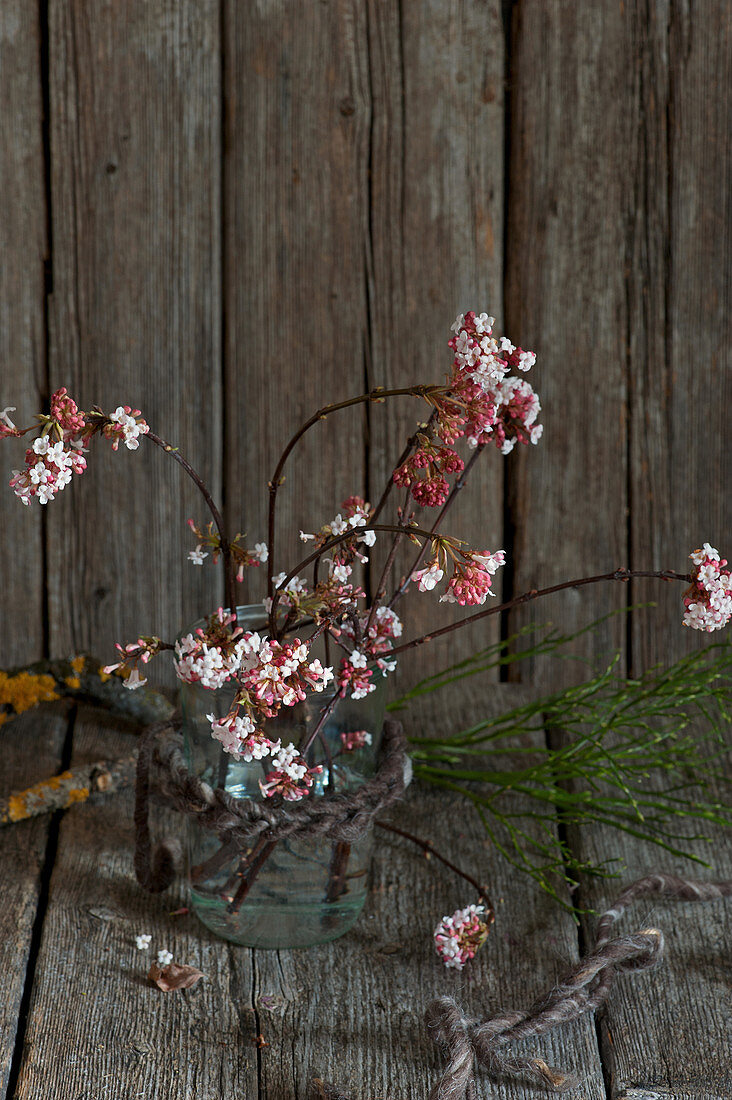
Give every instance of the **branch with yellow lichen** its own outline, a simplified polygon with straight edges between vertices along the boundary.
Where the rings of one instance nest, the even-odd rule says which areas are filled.
[[[0,799],[0,825],[13,823],[54,811],[66,809],[75,804],[86,801],[91,795],[112,793],[133,785],[136,766],[136,753],[127,757],[110,761],[98,761],[46,779],[22,791],[11,794],[7,799]]]
[[[164,719],[172,713],[173,705],[161,694],[145,687],[132,692],[125,689],[123,677],[106,674],[100,661],[88,654],[80,654],[70,659],[41,660],[25,667],[0,672],[0,726],[42,703],[64,699],[87,702],[103,706],[116,714],[146,724]]]

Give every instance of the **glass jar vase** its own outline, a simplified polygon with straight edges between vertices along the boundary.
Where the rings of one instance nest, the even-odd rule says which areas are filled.
[[[266,853],[259,842],[222,844],[215,833],[186,818],[190,905],[203,924],[225,940],[252,947],[273,948],[305,947],[330,941],[349,931],[365,904],[373,842],[372,831],[351,845],[319,837],[278,841]],[[375,690],[361,700],[339,699],[306,755],[307,766],[321,765],[308,798],[353,792],[375,773],[384,716],[384,679],[377,675]],[[271,765],[269,758],[248,763],[224,752],[220,742],[213,738],[208,714],[223,718],[232,706],[234,687],[209,690],[198,684],[181,683],[184,751],[189,770],[213,787],[223,787],[232,796],[264,801],[260,785]],[[327,690],[291,707],[282,707],[277,717],[266,722],[267,738],[296,746],[303,744],[333,694]],[[260,604],[237,608],[238,624],[246,631],[266,632],[266,618]],[[266,856],[245,894],[245,866],[262,854]],[[365,731],[371,742],[354,749],[349,734]],[[206,624],[203,620],[183,633],[189,633]]]

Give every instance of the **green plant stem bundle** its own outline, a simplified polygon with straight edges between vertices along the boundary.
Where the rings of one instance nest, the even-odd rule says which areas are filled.
[[[732,645],[724,643],[710,645],[665,668],[655,668],[636,680],[617,675],[618,655],[606,669],[583,682],[446,736],[409,738],[416,778],[463,796],[476,810],[491,841],[512,865],[526,872],[561,902],[557,875],[574,885],[579,874],[613,875],[612,865],[581,862],[564,839],[566,827],[594,824],[628,833],[679,856],[704,861],[688,850],[688,841],[704,839],[703,825],[732,825],[732,811],[725,801],[709,797],[704,787],[729,783],[718,767],[727,750],[724,733],[730,722],[729,704],[732,681]],[[578,636],[549,632],[521,653],[514,652],[517,639],[542,628],[532,627],[422,682],[391,706],[398,710],[415,698],[481,672],[533,656],[555,653]]]

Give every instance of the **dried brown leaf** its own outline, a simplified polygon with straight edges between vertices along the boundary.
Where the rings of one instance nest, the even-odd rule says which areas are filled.
[[[192,987],[198,980],[204,976],[202,972],[194,967],[172,963],[162,968],[153,963],[148,974],[148,979],[155,983],[162,991],[167,992]]]

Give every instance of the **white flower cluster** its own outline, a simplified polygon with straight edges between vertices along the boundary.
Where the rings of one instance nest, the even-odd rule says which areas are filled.
[[[273,755],[272,762],[276,770],[282,772],[289,778],[296,782],[300,781],[306,776],[308,769],[301,756],[298,750],[292,742],[285,747],[281,747],[277,753]]]
[[[510,369],[505,357],[512,356],[517,349],[506,336],[497,341],[492,334],[492,327],[496,319],[482,312],[474,318],[474,330],[472,334],[464,327],[466,323],[464,314],[459,314],[451,328],[456,334],[454,346],[456,364],[475,384],[480,386],[484,392],[492,392],[494,386],[500,384]],[[535,353],[521,351],[516,364],[519,370],[528,371],[534,365],[536,358]]]
[[[126,447],[131,450],[136,450],[139,446],[139,437],[149,431],[148,425],[143,421],[139,422],[130,413],[129,409],[119,406],[109,417],[110,421],[118,425],[119,434]]]
[[[29,505],[33,496],[37,497],[40,504],[47,504],[53,500],[56,493],[64,489],[72,479],[73,472],[82,472],[86,464],[82,456],[83,447],[80,443],[71,443],[67,446],[63,440],[52,443],[48,435],[43,435],[34,440],[31,450],[39,457],[35,463],[28,462],[24,471],[14,470],[11,484],[16,494],[24,504]]]
[[[695,629],[711,632],[725,627],[732,617],[732,575],[721,567],[727,564],[726,560],[721,559],[718,551],[708,543],[704,543],[702,548],[693,552],[689,557],[697,567],[695,582],[691,595],[685,598],[686,611],[683,620],[683,624]]]
[[[231,661],[227,661],[219,648],[207,644],[199,638],[190,633],[175,643],[175,668],[177,676],[181,681],[189,683],[199,683],[204,687],[211,689],[218,689],[228,681],[235,670]]]
[[[209,713],[206,717],[211,724],[212,736],[221,743],[223,750],[238,760],[242,759],[248,763],[254,760],[261,760],[279,750],[281,744],[279,740],[272,742],[257,730],[254,722],[249,715],[228,715],[220,719]]]
[[[482,918],[485,911],[484,906],[474,904],[443,918],[435,930],[434,937],[435,947],[446,967],[461,970],[467,961],[473,958],[487,936],[487,926]]]

